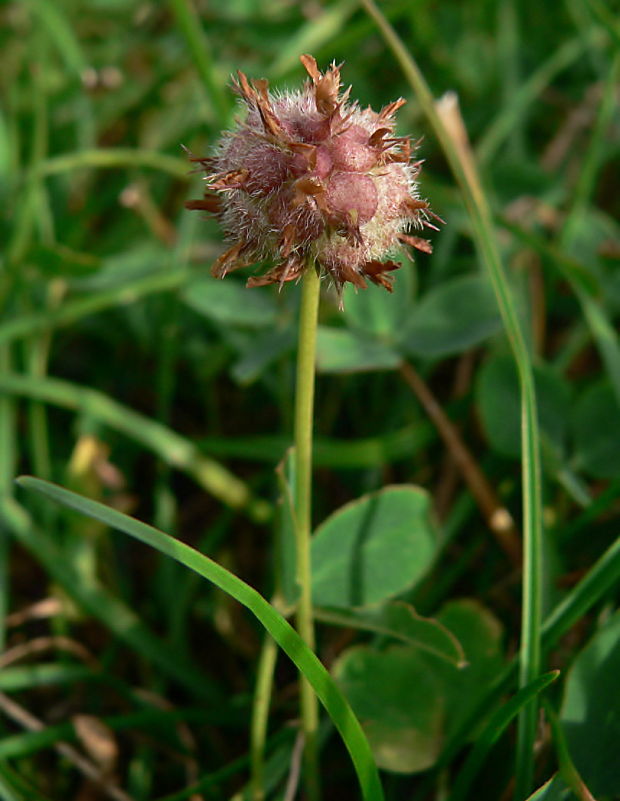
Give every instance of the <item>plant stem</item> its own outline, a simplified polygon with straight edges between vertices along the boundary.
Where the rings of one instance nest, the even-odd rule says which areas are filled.
[[[524,687],[536,679],[541,671],[542,529],[541,473],[536,396],[531,362],[525,338],[501,259],[493,227],[491,211],[482,186],[455,95],[450,93],[437,104],[418,66],[399,37],[372,0],[360,0],[374,20],[398,61],[438,139],[461,190],[470,218],[477,249],[490,277],[517,368],[520,383],[523,507],[523,578],[519,686]],[[534,746],[537,718],[537,704],[534,698],[522,710],[519,716],[516,755],[515,800],[520,801],[531,793],[534,770]]]
[[[261,801],[265,798],[264,777],[264,759],[268,717],[273,685],[273,679],[278,653],[278,645],[269,634],[265,634],[264,640],[257,668],[257,675],[253,703],[250,750],[251,772],[251,795],[252,801]]]
[[[310,550],[311,525],[312,451],[317,320],[320,288],[320,280],[313,263],[309,262],[304,272],[299,320],[294,429],[295,443],[295,511],[296,571],[299,594],[296,618],[297,631],[308,646],[314,652],[315,644],[311,590],[311,573]],[[310,801],[316,801],[320,795],[317,752],[318,708],[316,697],[305,677],[301,675],[300,682],[302,726],[305,740],[304,755],[306,787]]]

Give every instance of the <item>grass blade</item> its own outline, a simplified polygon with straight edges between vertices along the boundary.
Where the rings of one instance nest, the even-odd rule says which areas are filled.
[[[267,502],[253,497],[247,485],[214,460],[207,457],[189,440],[160,423],[121,404],[97,391],[54,378],[41,378],[12,374],[0,375],[0,391],[29,397],[69,409],[82,411],[102,423],[124,434],[152,451],[168,464],[187,473],[201,486],[211,494],[230,507],[246,511],[251,518],[263,523],[271,515],[271,509]]]
[[[523,707],[527,703],[551,683],[557,679],[560,674],[559,669],[542,675],[526,686],[520,689],[513,697],[494,712],[477,738],[474,746],[460,769],[450,797],[450,801],[460,801],[465,798],[492,745],[496,742],[513,719]]]
[[[92,293],[87,296],[68,301],[57,307],[43,312],[26,313],[0,324],[0,344],[16,339],[26,337],[34,333],[72,324],[90,315],[106,309],[134,302],[151,294],[173,290],[186,284],[196,275],[195,271],[185,268],[167,270],[133,280],[121,286]]]
[[[455,96],[447,96],[440,104],[436,104],[422,73],[398,36],[372,0],[361,0],[364,6],[375,21],[386,41],[396,57],[439,141],[462,192],[470,218],[477,249],[490,277],[518,371],[521,399],[523,542],[523,566],[520,668],[520,686],[525,687],[539,676],[541,661],[540,633],[542,593],[542,517],[541,472],[535,390],[531,362],[516,308],[499,254],[489,206],[481,184]],[[525,798],[531,790],[534,766],[534,745],[537,715],[536,702],[532,701],[523,708],[520,717],[517,745],[516,799]]]
[[[189,181],[190,176],[187,162],[181,158],[150,150],[126,148],[120,148],[108,149],[101,148],[97,149],[78,151],[48,158],[40,163],[37,168],[37,173],[45,177],[79,169],[102,169],[129,168],[133,169],[140,167],[158,170],[180,180]]]
[[[22,477],[17,480],[22,487],[39,492],[55,501],[127,534],[172,558],[216,585],[251,611],[308,680],[340,733],[353,761],[365,801],[383,801],[383,792],[375,763],[363,730],[337,685],[315,655],[286,621],[257,591],[212,560],[189,546],[150,526],[102,504],[80,496],[56,485],[31,477]]]
[[[216,73],[215,64],[212,54],[213,49],[208,41],[200,19],[193,5],[191,0],[169,0],[169,6],[180,30],[184,37],[198,73],[208,96],[215,116],[220,124],[226,123],[229,115],[230,106],[220,81]]]

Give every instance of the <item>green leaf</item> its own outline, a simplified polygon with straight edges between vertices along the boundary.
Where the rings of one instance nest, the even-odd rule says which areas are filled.
[[[479,372],[476,388],[477,403],[484,430],[493,448],[504,456],[519,457],[521,450],[521,427],[519,385],[514,361],[507,355],[497,355],[486,361]],[[541,431],[557,452],[563,452],[570,404],[570,392],[567,384],[557,373],[547,366],[538,366],[533,369],[538,405],[538,414]]]
[[[617,797],[620,791],[620,761],[618,757],[618,744],[620,740],[620,695],[618,691],[620,672],[620,612],[616,612],[601,628],[577,657],[568,674],[565,685],[565,693],[560,716],[573,762],[584,781],[594,796]]]
[[[317,530],[312,542],[313,597],[318,606],[351,607],[377,604],[409,588],[422,578],[431,565],[437,551],[438,533],[431,520],[429,495],[417,486],[391,486],[365,496],[337,510]]]
[[[381,287],[371,285],[365,290],[359,290],[349,283],[344,292],[344,308],[345,316],[350,327],[370,334],[384,341],[394,341],[399,339],[402,327],[411,313],[413,298],[413,265],[403,256],[395,261],[400,261],[402,266],[394,274],[394,290],[391,294]]]
[[[620,410],[612,384],[607,380],[603,380],[590,387],[578,398],[571,421],[575,449],[574,458],[577,466],[596,478],[613,478],[620,474]]]
[[[459,642],[448,630],[436,620],[420,616],[410,604],[398,601],[386,603],[374,608],[354,609],[315,608],[315,617],[323,623],[364,630],[395,639],[446,660],[457,667],[463,666],[465,662],[464,652]]]
[[[478,602],[472,599],[462,599],[446,603],[438,612],[435,618],[458,639],[464,651],[467,664],[463,669],[456,670],[446,662],[427,655],[427,659],[435,676],[442,682],[443,705],[446,711],[445,735],[449,736],[458,729],[459,725],[467,716],[503,667],[501,648],[502,627],[496,617]]]
[[[231,376],[240,384],[247,385],[256,380],[274,361],[295,348],[296,340],[296,334],[291,326],[282,329],[276,328],[267,330],[254,335],[241,352],[231,369]]]
[[[527,801],[572,801],[576,798],[559,774],[555,775],[528,797]]]
[[[83,497],[51,483],[30,477],[23,477],[17,480],[22,487],[40,492],[53,500],[125,533],[165,554],[213,583],[251,611],[303,674],[315,691],[339,731],[350,754],[366,801],[383,801],[382,787],[368,743],[358,722],[342,694],[319,660],[282,616],[254,589],[214,561],[189,546],[150,526],[102,504]]]
[[[484,340],[501,329],[501,320],[491,286],[483,276],[473,275],[452,279],[429,291],[413,309],[410,320],[401,336],[401,347],[406,354],[418,357],[437,358],[460,353]]]
[[[92,275],[85,277],[72,279],[71,286],[76,289],[91,292],[99,292],[120,287],[148,276],[162,271],[171,258],[171,253],[162,246],[150,241],[145,241],[135,245],[130,249],[103,259],[100,268]]]
[[[444,718],[441,695],[441,686],[418,650],[409,646],[393,646],[381,651],[365,646],[348,649],[334,665],[334,674],[356,713],[361,720],[378,765],[384,769],[399,773],[414,773],[431,767],[439,756]]]
[[[4,761],[0,759],[0,798],[4,801],[49,801],[49,798],[40,794],[27,780]]]
[[[182,298],[191,308],[215,322],[225,325],[236,325],[248,327],[262,327],[274,324],[277,317],[278,310],[273,293],[256,288],[249,290],[241,282],[231,279],[223,282],[210,277],[205,277],[192,282],[183,289]]]
[[[400,356],[393,348],[368,334],[342,329],[319,326],[317,338],[317,369],[322,372],[354,372],[358,371],[392,369],[398,366],[401,360]]]

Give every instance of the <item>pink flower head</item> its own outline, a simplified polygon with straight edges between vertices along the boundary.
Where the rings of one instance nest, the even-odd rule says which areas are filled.
[[[394,136],[394,114],[405,102],[401,97],[377,112],[348,101],[350,89],[340,93],[340,69],[334,64],[323,75],[312,56],[302,54],[301,61],[310,78],[300,91],[271,95],[266,79],[250,82],[240,71],[234,87],[248,108],[245,120],[223,135],[212,158],[189,157],[205,170],[207,185],[204,199],[187,203],[187,207],[215,212],[231,245],[214,263],[211,274],[221,279],[230,271],[268,258],[276,263],[265,275],[249,278],[248,287],[296,280],[312,262],[331,277],[339,293],[346,281],[365,289],[367,278],[392,292],[390,272],[401,266],[389,258],[404,244],[431,253],[430,241],[406,233],[412,228],[436,228],[429,220],[436,217],[419,195],[416,182],[422,162],[411,160],[412,147],[409,138]]]

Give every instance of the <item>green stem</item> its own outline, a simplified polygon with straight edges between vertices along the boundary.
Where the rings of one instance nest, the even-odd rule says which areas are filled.
[[[314,651],[315,645],[311,589],[311,572],[310,549],[311,526],[312,451],[317,320],[320,288],[320,279],[313,263],[308,262],[303,278],[299,324],[297,367],[295,403],[295,525],[297,581],[300,593],[297,608],[296,621],[298,632],[310,649]],[[301,675],[300,682],[302,727],[305,739],[304,759],[306,772],[305,777],[309,800],[314,801],[320,796],[317,751],[318,709],[316,697],[308,681]]]
[[[521,400],[521,435],[523,499],[523,590],[519,682],[520,687],[526,687],[540,675],[541,661],[542,528],[541,474],[536,396],[531,361],[517,311],[499,253],[489,206],[482,187],[455,96],[446,96],[442,102],[436,103],[421,71],[403,43],[372,0],[361,0],[397,59],[438,139],[461,190],[470,217],[473,235],[480,256],[489,274],[518,371]],[[516,756],[516,775],[515,798],[519,800],[530,795],[534,769],[534,746],[537,716],[537,703],[534,699],[523,708],[519,717]]]
[[[265,798],[264,775],[264,759],[270,701],[272,693],[274,672],[278,653],[278,648],[277,644],[270,635],[266,633],[257,668],[256,684],[253,701],[250,753],[251,767],[251,795],[252,801],[261,801]]]

